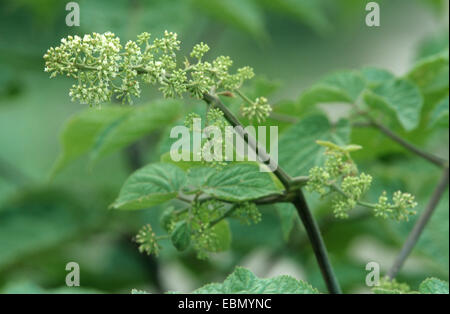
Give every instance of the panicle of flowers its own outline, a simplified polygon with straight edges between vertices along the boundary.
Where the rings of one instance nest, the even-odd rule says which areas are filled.
[[[196,44],[189,56],[197,61],[191,64],[187,58],[180,65],[177,59],[177,53],[180,49],[180,43],[176,33],[165,31],[163,37],[150,40],[151,35],[145,32],[137,36],[136,41],[128,41],[123,48],[119,38],[110,32],[102,34],[94,33],[83,37],[71,36],[62,39],[59,46],[49,49],[44,56],[45,62],[45,71],[50,73],[50,76],[63,75],[76,79],[77,83],[72,86],[69,94],[72,100],[85,104],[96,105],[108,101],[113,97],[132,104],[132,97],[140,97],[142,82],[157,86],[164,96],[169,98],[182,97],[184,93],[188,93],[193,97],[202,99],[205,93],[221,90],[230,91],[240,88],[244,81],[252,78],[254,74],[252,68],[244,67],[239,69],[233,75],[229,71],[233,63],[229,57],[220,56],[211,62],[202,61],[204,56],[210,49],[205,43]]]
[[[235,210],[234,211],[232,217],[237,219],[237,220],[243,224],[247,225],[256,224],[260,222],[262,216],[256,204],[249,202],[246,202],[239,204]]]
[[[408,221],[410,216],[415,215],[416,211],[412,210],[418,205],[415,200],[414,196],[409,193],[404,193],[400,191],[396,191],[393,195],[392,202],[390,202],[385,191],[379,198],[378,202],[374,208],[375,216],[387,219],[388,218],[394,219],[398,221]]]
[[[243,105],[241,109],[242,113],[243,116],[248,118],[250,120],[255,120],[259,123],[265,121],[266,119],[270,114],[272,110],[272,108],[268,103],[268,102],[267,98],[263,97],[259,97],[254,101],[253,101],[246,105]]]
[[[393,203],[390,203],[385,192],[380,196],[377,204],[373,204],[364,202],[362,200],[369,190],[373,179],[370,175],[363,173],[359,173],[357,167],[351,158],[350,153],[362,147],[355,145],[349,145],[342,147],[330,142],[322,141],[316,141],[320,145],[326,147],[325,155],[326,159],[323,166],[317,166],[312,168],[309,173],[309,177],[306,189],[311,192],[316,192],[322,197],[333,194],[332,207],[335,217],[340,218],[349,218],[349,212],[358,205],[372,208],[376,217],[390,218],[398,220],[407,220],[409,216],[416,213],[411,209],[418,205],[414,200],[414,196],[408,193],[396,192],[393,197]]]
[[[152,229],[151,225],[147,224],[141,228],[135,238],[135,242],[139,244],[139,248],[138,248],[141,253],[147,253],[148,255],[153,254],[158,257],[160,251],[160,247],[157,241],[157,238],[155,234]]]

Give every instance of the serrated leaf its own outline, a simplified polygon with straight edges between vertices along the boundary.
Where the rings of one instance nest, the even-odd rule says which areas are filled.
[[[190,229],[190,225],[185,221],[181,221],[176,224],[176,225],[174,229],[171,234],[171,241],[175,248],[180,251],[184,251],[185,250],[189,247],[190,243],[190,238],[191,234]]]
[[[130,144],[157,129],[165,126],[173,122],[178,118],[180,110],[180,103],[177,101],[159,101],[146,105],[136,107],[127,114],[105,127],[96,137],[95,143],[91,151],[91,159],[93,162],[109,153],[124,147]]]
[[[423,294],[449,294],[449,283],[435,278],[428,278],[422,282],[419,287],[419,292]]]
[[[409,81],[404,79],[394,79],[383,82],[364,94],[364,101],[375,110],[383,111],[387,113],[394,112],[398,120],[406,131],[410,131],[416,128],[420,121],[420,115],[423,104],[423,97],[420,91],[416,85]]]
[[[317,140],[329,141],[341,146],[348,144],[350,133],[350,126],[346,120],[340,120],[336,126],[332,126],[327,118],[322,115],[313,115],[305,118],[287,130],[279,140],[279,164],[292,176],[308,175],[309,169],[316,165],[319,165],[323,159],[323,153],[325,149],[316,143]]]
[[[211,168],[207,169],[196,168],[192,168],[189,177],[188,183],[195,186],[198,189],[207,194],[223,200],[235,202],[247,201],[270,195],[281,193],[281,189],[277,186],[269,173],[260,171],[260,167],[255,163],[240,162],[231,164],[218,169]]]
[[[117,198],[111,207],[115,209],[122,209],[131,210],[147,208],[167,201],[176,197],[181,188],[184,184],[186,179],[186,174],[179,168],[171,164],[161,163],[156,163],[145,166],[133,173],[125,182]]]
[[[237,267],[232,274],[227,277],[223,283],[211,283],[192,292],[195,294],[273,294],[318,294],[319,292],[311,286],[303,281],[299,281],[289,276],[279,276],[268,279],[261,279],[255,276],[251,271],[241,267]]]

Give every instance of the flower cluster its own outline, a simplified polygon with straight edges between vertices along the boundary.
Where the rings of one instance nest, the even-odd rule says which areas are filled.
[[[150,225],[149,224],[144,226],[143,226],[138,233],[135,238],[135,242],[139,244],[139,250],[142,254],[144,252],[148,254],[148,255],[153,254],[157,257],[159,255],[160,247],[157,241],[157,238]]]
[[[248,202],[244,202],[244,203],[237,205],[237,207],[233,213],[232,217],[237,219],[240,223],[247,225],[256,224],[260,222],[262,217],[260,212],[258,208],[254,203]]]
[[[268,100],[264,97],[258,97],[255,101],[251,101],[247,106],[243,106],[241,110],[244,117],[246,117],[250,120],[255,120],[259,123],[265,120],[270,114],[272,110],[272,107],[268,104]]]
[[[322,198],[329,194],[333,194],[334,198],[332,202],[333,213],[338,218],[348,218],[350,210],[354,209],[358,205],[365,206],[373,209],[376,217],[390,218],[398,220],[407,220],[409,216],[416,213],[412,210],[417,204],[414,200],[414,196],[408,193],[396,192],[393,197],[393,203],[390,203],[385,192],[381,195],[377,204],[362,202],[362,199],[369,190],[372,182],[372,177],[364,173],[359,173],[357,167],[350,156],[350,152],[362,148],[355,145],[349,145],[345,147],[341,147],[329,142],[319,141],[317,143],[327,148],[325,154],[327,157],[323,167],[313,167],[309,173],[309,178],[306,189],[311,192],[318,192]]]
[[[417,206],[417,202],[414,201],[414,196],[409,193],[402,193],[400,190],[394,193],[392,200],[393,200],[392,204],[388,199],[386,191],[379,198],[379,200],[374,210],[375,216],[385,218],[391,218],[400,221],[408,221],[410,216],[417,214],[413,209]]]
[[[78,82],[70,89],[70,95],[73,101],[78,101],[84,104],[96,105],[110,100],[113,96],[125,102],[132,102],[132,97],[139,97],[141,92],[141,82],[158,86],[165,97],[178,97],[187,92],[192,96],[201,99],[206,92],[220,90],[231,91],[240,88],[244,81],[250,79],[254,76],[252,68],[247,67],[239,68],[235,74],[228,73],[233,63],[229,57],[220,56],[211,62],[202,61],[204,56],[210,49],[205,43],[196,44],[189,56],[196,60],[191,64],[186,57],[183,63],[180,67],[177,57],[177,53],[180,49],[180,42],[177,38],[177,34],[166,31],[163,37],[150,41],[151,36],[147,33],[143,33],[138,36],[136,41],[129,41],[122,47],[119,38],[112,33],[85,35],[84,37],[70,36],[61,40],[61,44],[55,48],[50,48],[44,56],[45,62],[45,71],[51,73],[51,78],[59,74],[74,78]]]
[[[228,228],[225,218],[233,218],[247,225],[258,223],[261,219],[261,214],[254,203],[248,202],[237,204],[232,207],[218,200],[209,200],[205,201],[193,201],[189,207],[181,210],[175,210],[174,207],[168,207],[162,214],[160,220],[161,226],[167,231],[168,235],[156,236],[150,225],[146,225],[140,230],[135,239],[139,245],[139,251],[144,253],[158,255],[160,248],[158,241],[162,239],[166,239],[170,238],[174,246],[180,250],[184,250],[191,246],[197,253],[198,258],[203,259],[207,258],[209,252],[218,252],[226,249],[226,244],[223,239],[224,228]]]

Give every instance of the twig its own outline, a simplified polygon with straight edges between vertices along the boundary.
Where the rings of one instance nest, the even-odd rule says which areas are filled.
[[[439,167],[443,168],[448,166],[448,161],[442,158],[435,155],[422,150],[416,146],[402,138],[387,127],[371,118],[369,117],[370,125],[376,128],[396,142],[403,146],[405,148],[417,155],[425,159]]]
[[[342,293],[328,257],[327,251],[316,222],[309,209],[301,189],[297,189],[296,196],[292,202],[295,206],[305,227],[325,282],[329,292],[335,294]],[[245,130],[239,121],[234,115],[216,96],[209,94],[205,94],[204,99],[207,103],[215,106],[221,110],[229,123],[236,129],[237,133],[241,136],[251,149],[255,150],[260,161],[269,166],[277,177],[285,187],[288,193],[295,182],[298,186],[298,182],[293,181],[291,177],[268,155],[264,148],[259,145],[252,135]]]
[[[296,208],[299,215],[305,228],[311,243],[323,277],[330,292],[334,294],[340,294],[341,292],[338,282],[330,262],[324,242],[317,224],[309,209],[303,194],[302,191],[299,190],[298,197],[294,199],[293,204]]]
[[[244,140],[256,153],[261,162],[268,166],[274,171],[274,173],[285,187],[287,189],[289,189],[291,179],[287,173],[280,167],[278,165],[276,161],[271,158],[264,148],[259,145],[253,136],[246,131],[240,122],[228,108],[217,97],[210,94],[204,94],[204,100],[208,103],[217,107],[223,112],[225,117],[230,124],[235,127],[236,131]]]
[[[444,169],[442,177],[431,198],[426,208],[417,221],[409,235],[394,263],[388,273],[388,277],[392,279],[396,276],[418,241],[426,225],[431,217],[447,187],[449,183],[449,169],[448,167]]]

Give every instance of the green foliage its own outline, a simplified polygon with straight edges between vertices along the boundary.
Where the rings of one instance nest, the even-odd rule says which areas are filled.
[[[353,123],[367,122],[372,127],[381,119],[395,129],[408,134],[426,125],[432,128],[448,116],[448,50],[419,61],[407,75],[398,78],[386,70],[370,67],[355,71],[343,71],[327,76],[302,94],[296,108],[286,107],[299,115],[283,133],[279,141],[280,165],[289,174],[284,181],[279,173],[271,174],[261,172],[259,163],[209,162],[205,158],[200,162],[172,162],[167,154],[160,157],[163,162],[150,164],[138,170],[128,178],[111,207],[116,209],[135,210],[163,206],[160,222],[167,235],[157,235],[149,223],[141,229],[135,238],[141,252],[158,255],[163,246],[161,241],[168,239],[178,251],[195,250],[199,258],[207,258],[209,253],[229,250],[232,237],[229,222],[233,218],[244,224],[255,224],[261,221],[261,214],[256,203],[273,199],[281,219],[283,237],[287,239],[298,217],[296,209],[289,203],[295,193],[306,185],[306,190],[317,193],[322,197],[333,194],[332,209],[335,217],[348,218],[349,211],[359,206],[371,208],[377,217],[408,220],[417,204],[413,195],[399,191],[393,193],[391,201],[383,191],[376,204],[363,201],[373,181],[372,176],[360,172],[349,154],[359,150],[362,146],[349,144]],[[242,99],[240,113],[251,123],[262,123],[271,116],[272,107],[261,93],[248,98],[241,90],[243,83],[255,75],[250,67],[239,68],[233,75],[230,71],[233,63],[229,57],[221,56],[210,62],[204,60],[209,48],[204,42],[195,45],[187,58],[181,59],[176,56],[181,47],[177,35],[166,31],[163,37],[150,41],[150,34],[144,33],[122,46],[118,37],[111,33],[66,37],[57,48],[50,48],[45,56],[46,70],[53,77],[60,73],[78,80],[70,92],[71,99],[97,106],[114,98],[131,103],[133,97],[141,97],[141,83],[157,86],[164,96],[170,98],[188,96],[206,101],[205,126],[213,126],[223,130],[228,123],[237,124],[234,117],[230,118],[238,103],[232,99],[237,95]],[[170,124],[179,116],[169,116],[167,112],[178,112],[178,103],[170,102],[177,109],[156,105],[137,108],[108,107],[105,116],[86,114],[67,127],[63,143],[75,142],[74,148],[66,149],[57,166],[57,170],[84,153],[90,152],[92,161],[132,143],[154,130]],[[286,276],[260,280],[247,270],[239,268],[222,284],[211,284],[193,292],[201,293],[318,293],[311,286]],[[236,25],[258,36],[264,32],[258,15],[248,17],[245,10],[235,10],[237,1],[194,1],[204,10],[237,21]],[[323,103],[346,104],[345,118],[332,119],[317,113]],[[276,6],[280,9],[295,8],[295,14],[303,15],[303,9],[316,7],[309,1],[298,2],[284,1]],[[409,287],[393,282],[386,282],[376,291],[387,293],[409,293]],[[211,140],[223,146],[223,139],[212,137],[202,143],[202,152],[210,150]],[[197,113],[190,113],[185,120],[185,124],[194,133],[193,120],[202,117]],[[220,101],[210,101],[220,96],[231,97],[228,112]],[[442,284],[430,282],[419,291],[432,291]],[[243,8],[256,6],[256,2],[250,1]],[[328,113],[330,117],[334,112],[332,108]]]
[[[299,104],[303,112],[310,112],[314,105],[326,103],[346,103],[351,105],[352,112],[359,115],[363,113],[372,117],[384,117],[390,120],[397,120],[405,131],[411,131],[417,128],[424,117],[421,114],[424,108],[435,104],[429,104],[428,98],[432,94],[445,94],[440,97],[448,96],[448,50],[431,56],[418,62],[405,77],[396,77],[388,71],[371,67],[364,68],[359,71],[343,71],[335,73],[323,79],[302,93]]]
[[[125,209],[130,210],[147,208],[170,200],[176,197],[184,184],[186,180],[186,175],[181,169],[171,164],[158,163],[149,165],[138,170],[127,179],[122,188],[118,197],[110,207],[117,209]]]
[[[421,283],[419,287],[419,292],[422,294],[449,294],[449,286],[448,282],[445,282],[436,278],[428,278]]]
[[[199,189],[205,193],[219,199],[234,202],[250,201],[261,197],[281,193],[268,173],[260,172],[258,164],[252,164],[238,163],[227,166],[220,170],[212,169],[209,174],[201,178],[195,177],[195,173],[189,176],[195,180],[202,180]],[[189,173],[193,173],[192,169]]]
[[[283,133],[279,141],[279,163],[284,168],[293,176],[307,175],[310,168],[317,165],[321,162],[324,149],[315,143],[317,140],[332,141],[340,145],[348,143],[349,139],[350,127],[347,120],[340,120],[334,127],[324,115],[315,115],[306,117]]]
[[[376,294],[449,294],[449,286],[448,282],[443,281],[436,278],[426,278],[419,286],[418,291],[411,291],[410,287],[406,284],[400,283],[394,280],[384,279],[379,287],[374,288],[373,291]]]
[[[94,109],[88,109],[74,115],[66,124],[62,133],[61,138],[62,151],[53,168],[52,174],[55,175],[63,169],[73,161],[85,154],[89,154],[91,162],[95,162],[105,155],[125,147],[130,144],[156,130],[174,121],[178,116],[180,109],[180,104],[175,101],[158,101],[135,108],[131,107],[105,107],[100,110]]]
[[[38,190],[34,191],[29,191],[7,203],[0,211],[0,263],[0,270],[14,262],[23,260],[41,252],[63,244],[68,241],[79,236],[102,221],[102,216],[92,210],[87,210],[84,206],[73,199],[67,192],[59,190]]]
[[[265,27],[264,18],[260,9],[257,4],[257,1],[252,0],[243,2],[238,0],[221,1],[219,0],[193,0],[193,4],[195,5],[196,9],[201,10],[216,20],[230,24],[234,26],[238,29],[242,30],[257,38],[262,39],[267,36]]]
[[[449,125],[449,97],[447,96],[441,101],[437,104],[431,115],[431,117],[430,126],[439,125],[448,127]]]
[[[390,111],[394,112],[404,129],[409,131],[414,129],[418,126],[420,119],[420,114],[423,103],[423,99],[419,89],[410,82],[403,79],[390,79],[379,84],[370,91],[364,94],[364,100],[369,106],[387,113]]]
[[[268,294],[272,293],[281,294],[318,294],[319,292],[308,284],[302,281],[299,281],[289,276],[279,276],[268,279],[261,279],[257,277],[250,271],[241,267],[237,267],[232,274],[227,277],[223,283],[214,283],[206,285],[192,292],[195,294]]]
[[[183,191],[191,194],[199,192],[222,200],[234,202],[240,202],[252,200],[265,196],[282,193],[276,185],[272,178],[268,173],[260,172],[258,164],[253,164],[239,163],[227,165],[226,167],[219,169],[204,167],[196,167],[188,170],[187,174],[180,168],[168,163],[157,163],[151,164],[137,171],[130,176],[125,183],[116,201],[112,204],[112,208],[121,209],[144,209],[164,202],[172,199],[182,194]]]

